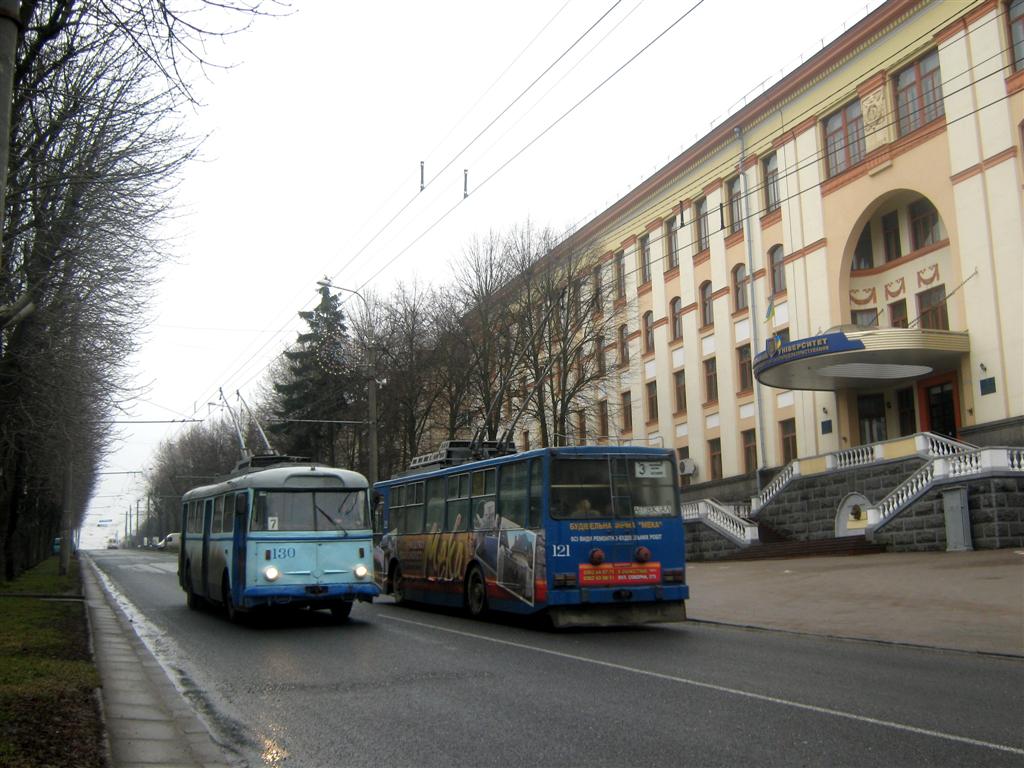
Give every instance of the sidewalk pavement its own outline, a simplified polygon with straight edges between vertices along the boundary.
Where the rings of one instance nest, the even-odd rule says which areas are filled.
[[[1005,549],[957,552],[899,553],[748,561],[694,562],[686,566],[691,593],[688,610],[689,619],[828,636],[908,644],[962,651],[1024,656],[1024,550]]]
[[[115,604],[98,579],[91,558],[83,556],[82,579],[93,642],[93,649],[102,685],[101,696],[112,767],[118,768],[227,768],[229,762],[189,703],[172,684],[164,670],[136,634],[126,616]]]
[[[992,550],[971,552],[912,553],[721,562],[688,563],[687,575],[691,593],[687,614],[694,620],[836,637],[909,644],[944,649],[1024,657],[1024,550]],[[82,574],[102,692],[103,707],[114,768],[224,768],[230,764],[209,733],[101,585],[87,556]]]

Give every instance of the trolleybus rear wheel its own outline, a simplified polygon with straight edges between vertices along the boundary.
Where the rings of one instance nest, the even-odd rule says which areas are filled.
[[[343,621],[347,620],[351,612],[353,603],[348,601],[347,601],[331,605],[330,610],[333,618],[338,621]]]
[[[466,607],[469,614],[475,618],[482,617],[487,611],[486,583],[482,572],[478,566],[473,566],[467,576],[465,593],[466,597]]]
[[[403,589],[402,571],[401,566],[396,564],[393,570],[391,581],[391,591],[395,604],[401,604],[405,602],[405,597]]]

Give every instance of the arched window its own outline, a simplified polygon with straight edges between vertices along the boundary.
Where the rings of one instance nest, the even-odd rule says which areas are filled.
[[[652,311],[648,311],[643,316],[643,327],[644,349],[645,353],[651,353],[654,349],[654,320]]]
[[[769,260],[771,271],[771,285],[773,295],[786,292],[786,285],[784,265],[784,252],[781,245],[775,245],[769,252]]]
[[[626,366],[629,362],[628,333],[628,327],[624,324],[619,327],[618,336],[618,344],[619,366]]]
[[[680,297],[674,297],[670,303],[670,314],[672,326],[672,339],[675,340],[681,339],[683,334],[682,325],[682,303]]]
[[[732,275],[734,306],[735,311],[746,310],[748,306],[747,285],[747,275],[745,266],[742,263],[732,269]]]
[[[699,291],[702,327],[710,326],[714,324],[712,290],[712,286],[710,281],[706,281],[701,284]]]

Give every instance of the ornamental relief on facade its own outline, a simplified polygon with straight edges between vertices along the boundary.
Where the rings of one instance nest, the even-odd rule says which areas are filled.
[[[885,87],[879,87],[861,98],[865,147],[868,153],[879,147],[889,143],[892,139],[891,134],[891,127],[888,120],[888,108]]]

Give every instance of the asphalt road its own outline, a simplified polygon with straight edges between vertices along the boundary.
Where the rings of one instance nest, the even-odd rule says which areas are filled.
[[[342,766],[621,766],[658,765],[861,766],[1024,765],[1024,663],[1017,659],[795,635],[701,623],[558,633],[515,622],[476,622],[456,614],[395,606],[386,600],[356,606],[348,623],[336,624],[327,612],[285,612],[247,626],[228,624],[217,612],[189,612],[176,580],[174,556],[158,552],[102,551],[92,557],[128,602],[135,625],[240,765],[312,768]]]

